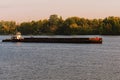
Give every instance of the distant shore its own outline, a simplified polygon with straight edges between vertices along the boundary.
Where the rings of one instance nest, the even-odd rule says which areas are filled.
[[[63,20],[62,17],[58,17],[58,15],[54,14],[52,15],[50,15],[49,19],[47,19],[36,21],[26,22],[22,22],[22,23],[18,25],[15,21],[0,21],[0,35],[5,35],[14,34],[14,33],[19,31],[20,32],[24,35],[114,35],[112,36],[116,35],[120,35],[120,17],[115,17],[113,16],[107,17],[103,19],[88,19],[77,17],[68,17],[67,19]]]

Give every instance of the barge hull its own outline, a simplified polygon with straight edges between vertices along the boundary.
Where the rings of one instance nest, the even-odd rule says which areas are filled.
[[[4,42],[29,42],[32,43],[30,42],[43,43],[102,43],[102,38],[26,38],[22,39],[6,39],[1,41]]]

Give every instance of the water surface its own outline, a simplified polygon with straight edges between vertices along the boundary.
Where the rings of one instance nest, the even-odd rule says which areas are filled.
[[[103,44],[73,44],[53,43],[21,43],[1,42],[1,40],[10,37],[8,36],[0,36],[0,80],[120,80],[120,43],[120,36],[102,36],[103,40]]]

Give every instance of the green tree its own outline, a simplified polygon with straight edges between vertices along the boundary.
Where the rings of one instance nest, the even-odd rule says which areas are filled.
[[[22,34],[26,35],[30,34],[31,36],[34,32],[34,30],[32,24],[29,22],[25,22],[21,23],[20,27],[18,28],[18,32],[19,30]]]
[[[13,34],[15,32],[16,28],[16,23],[13,21],[1,21],[0,24],[1,32],[3,32],[3,34]]]
[[[41,22],[40,26],[41,25],[39,28],[40,35],[41,34],[50,34],[50,30],[49,23],[47,19],[45,19]]]

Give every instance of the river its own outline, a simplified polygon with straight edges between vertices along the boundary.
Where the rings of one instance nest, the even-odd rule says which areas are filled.
[[[1,42],[3,38],[4,39],[10,37],[8,36],[0,36],[0,80],[120,80],[120,36],[101,36],[103,39],[103,43],[101,44],[72,44],[54,43],[19,43],[5,42]]]

